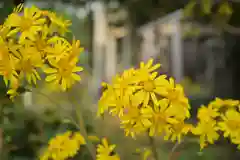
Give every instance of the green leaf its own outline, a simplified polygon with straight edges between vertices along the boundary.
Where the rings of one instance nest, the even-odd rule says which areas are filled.
[[[88,135],[88,140],[90,140],[92,142],[99,142],[100,140],[100,138],[96,136],[92,135]]]
[[[201,0],[201,4],[202,10],[204,14],[209,15],[211,13],[211,9],[213,4],[212,5],[212,0]]]
[[[185,6],[184,11],[184,16],[187,17],[191,17],[193,13],[194,7],[195,7],[197,3],[196,4],[196,0],[192,0]]]
[[[69,119],[66,118],[62,120],[62,123],[69,124],[71,124],[73,122]]]
[[[143,160],[149,160],[147,159],[151,156],[152,152],[150,149],[145,149],[143,153]]]
[[[10,143],[12,141],[12,137],[10,136],[6,136],[5,138],[5,142],[8,143]]]
[[[224,3],[220,5],[218,12],[221,14],[226,15],[231,15],[233,12],[232,8],[228,2],[224,2]]]

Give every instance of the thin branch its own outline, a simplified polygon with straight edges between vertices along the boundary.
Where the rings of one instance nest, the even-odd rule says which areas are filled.
[[[81,110],[81,108],[76,108],[76,116],[78,117],[76,117],[79,123],[78,122],[80,130],[80,131],[82,134],[84,138],[85,136],[86,142],[87,140],[86,146],[88,149],[93,160],[97,159],[96,158],[95,152],[96,154],[95,148],[91,141],[88,140],[88,136],[86,128],[86,125],[84,121],[83,114]],[[73,108],[74,106],[73,101],[70,101],[72,106]],[[71,98],[68,94],[68,98],[70,99]],[[79,106],[78,104],[77,106]]]
[[[156,147],[155,141],[153,137],[149,136],[149,134],[146,136],[148,136],[151,148],[153,155],[155,160],[159,160],[159,158],[157,150],[157,145]]]
[[[173,160],[172,159],[176,150],[182,143],[180,142],[176,142],[172,149],[171,150],[170,154],[169,155],[169,160]]]
[[[235,27],[229,24],[225,24],[227,25],[223,28],[224,30],[225,31],[232,34],[240,34],[240,28],[239,27]]]
[[[70,117],[72,121],[73,124],[76,125],[77,128],[80,129],[81,132],[86,141],[88,141],[87,138],[88,138],[87,135],[86,127],[84,123],[84,120],[82,116],[82,113],[78,111],[77,114],[77,115],[79,119],[79,126],[78,123],[71,117]],[[51,97],[42,92],[35,90],[37,94],[39,94],[45,97],[51,102],[57,106],[61,107],[61,105],[57,102],[59,101],[56,101],[51,98],[49,98]],[[87,142],[86,146],[88,149],[90,153],[93,160],[95,160],[95,155],[94,146],[89,142]],[[32,91],[32,90],[29,89],[29,91],[33,92]]]
[[[84,123],[84,119],[81,111],[77,110],[79,111],[76,111],[78,119],[79,119],[79,124],[80,130],[83,135],[85,138],[87,142],[86,146],[88,149],[90,153],[93,160],[97,159],[96,158],[94,145],[88,140],[88,137],[86,129],[86,124]]]

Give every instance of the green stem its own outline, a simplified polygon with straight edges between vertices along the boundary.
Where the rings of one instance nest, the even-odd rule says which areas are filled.
[[[84,137],[85,137],[86,142],[86,146],[88,149],[90,153],[93,160],[97,159],[96,158],[95,153],[96,155],[94,146],[88,139],[86,128],[86,126],[84,122],[84,119],[81,112],[79,111],[81,110],[77,110],[77,117],[79,120],[79,127],[81,132],[83,136]]]
[[[181,144],[180,142],[176,142],[172,149],[171,150],[170,155],[169,153],[169,158],[167,159],[172,160],[173,158],[174,154],[176,150]]]
[[[73,119],[72,117],[71,119],[74,125],[75,123],[76,127],[80,129],[81,133],[85,139],[87,143],[86,144],[87,147],[90,153],[93,160],[95,160],[95,150],[93,144],[90,142],[88,140],[86,128],[84,122],[84,120],[80,111],[81,110],[77,110],[77,117],[79,121],[79,126]],[[36,91],[36,93],[41,95],[45,97],[51,102],[57,106],[61,108],[61,106],[58,102],[54,100],[44,93],[39,91]]]
[[[160,160],[159,159],[157,151],[157,147],[155,143],[154,137],[150,136],[149,137],[149,133],[147,136],[148,136],[150,144],[154,159],[156,160]]]
[[[0,157],[3,157],[4,155],[4,150],[3,152],[4,147],[3,149],[4,145],[3,147],[4,143],[3,130],[4,129],[0,128]]]
[[[94,146],[91,141],[88,140],[88,136],[85,123],[84,120],[83,115],[81,111],[81,108],[80,107],[76,107],[75,110],[76,108],[76,116],[79,126],[81,134],[82,134],[86,141],[86,146],[88,149],[93,160],[97,159],[96,158],[96,154]],[[74,106],[74,102],[73,104],[74,100],[75,99],[71,99],[74,97],[68,95],[68,96],[73,108],[74,108],[75,104]],[[76,105],[76,106],[80,106],[81,105]]]

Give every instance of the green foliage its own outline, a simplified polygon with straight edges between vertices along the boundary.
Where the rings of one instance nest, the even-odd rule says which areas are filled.
[[[61,133],[67,130],[77,130],[77,128],[74,124],[68,123],[62,123],[62,120],[54,114],[57,112],[53,111],[48,111],[41,115],[35,113],[31,111],[25,110],[18,106],[16,108],[13,104],[10,104],[2,106],[2,111],[0,127],[4,132],[4,156],[9,160],[19,160],[21,159],[32,160],[38,156],[38,151],[47,144],[50,138],[55,137],[57,133]],[[90,159],[87,149],[82,149],[80,154],[83,159]],[[86,126],[88,131],[90,134],[93,130],[89,120],[87,122]],[[88,113],[84,114],[89,117]]]
[[[217,160],[221,157],[222,160],[228,160],[230,156],[230,152],[224,147],[220,147],[214,146],[216,147],[210,147],[206,149],[202,152],[199,152],[199,147],[197,145],[191,144],[193,145],[188,146],[188,148],[184,148],[183,150],[179,152],[178,159],[179,160],[193,160],[191,159],[200,160]]]
[[[185,7],[184,9],[184,13],[185,17],[189,17],[193,15],[193,10],[195,7],[197,3],[195,0],[191,0]]]
[[[9,1],[5,0],[0,1],[4,3],[4,7],[2,8],[0,8],[0,14],[1,12],[0,17],[0,19],[1,25],[2,23],[7,16],[12,12],[14,5],[13,6],[13,1],[11,0],[7,0]]]
[[[201,0],[201,7],[204,14],[209,15],[211,12],[212,4],[212,0]]]
[[[213,0],[201,0],[201,2],[199,5],[197,0],[191,0],[184,8],[184,13],[185,17],[197,17],[201,16],[208,17],[205,19],[210,19],[210,21],[208,21],[218,28],[226,27],[225,26],[225,24],[227,24],[233,12],[232,5],[231,7],[230,3],[224,0],[222,0],[219,4],[215,4],[214,5]],[[195,11],[199,9],[199,7],[202,14],[203,12],[203,15],[202,15]],[[213,8],[217,8],[218,9],[213,9]],[[200,4],[200,8],[199,6]]]
[[[221,14],[226,15],[231,15],[233,12],[232,8],[228,2],[224,2],[219,8],[218,12]]]

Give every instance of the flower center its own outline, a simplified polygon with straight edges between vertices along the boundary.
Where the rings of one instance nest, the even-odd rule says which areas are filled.
[[[38,51],[42,51],[45,47],[46,46],[46,42],[40,39],[39,38],[36,42],[36,49],[37,47]]]
[[[70,76],[72,72],[71,73],[71,69],[63,68],[59,68],[60,75],[63,77],[69,77]]]
[[[23,62],[22,66],[22,70],[27,73],[31,73],[33,69],[33,68],[32,64],[30,60],[27,60]]]
[[[169,89],[168,92],[168,97],[170,100],[174,100],[178,99],[178,95],[179,95],[178,91],[174,88],[173,89]]]
[[[144,85],[144,90],[148,92],[152,92],[154,90],[155,86],[153,82],[154,81],[148,81],[144,82],[144,83],[143,87]]]
[[[32,21],[30,19],[24,18],[23,17],[21,24],[21,30],[24,31],[29,30],[29,29],[32,25]]]
[[[162,113],[158,113],[154,115],[154,117],[155,123],[162,124],[166,124],[166,119],[165,115],[162,114]]]
[[[239,122],[234,120],[228,120],[227,124],[230,129],[233,130],[237,130],[235,129],[239,128]]]

